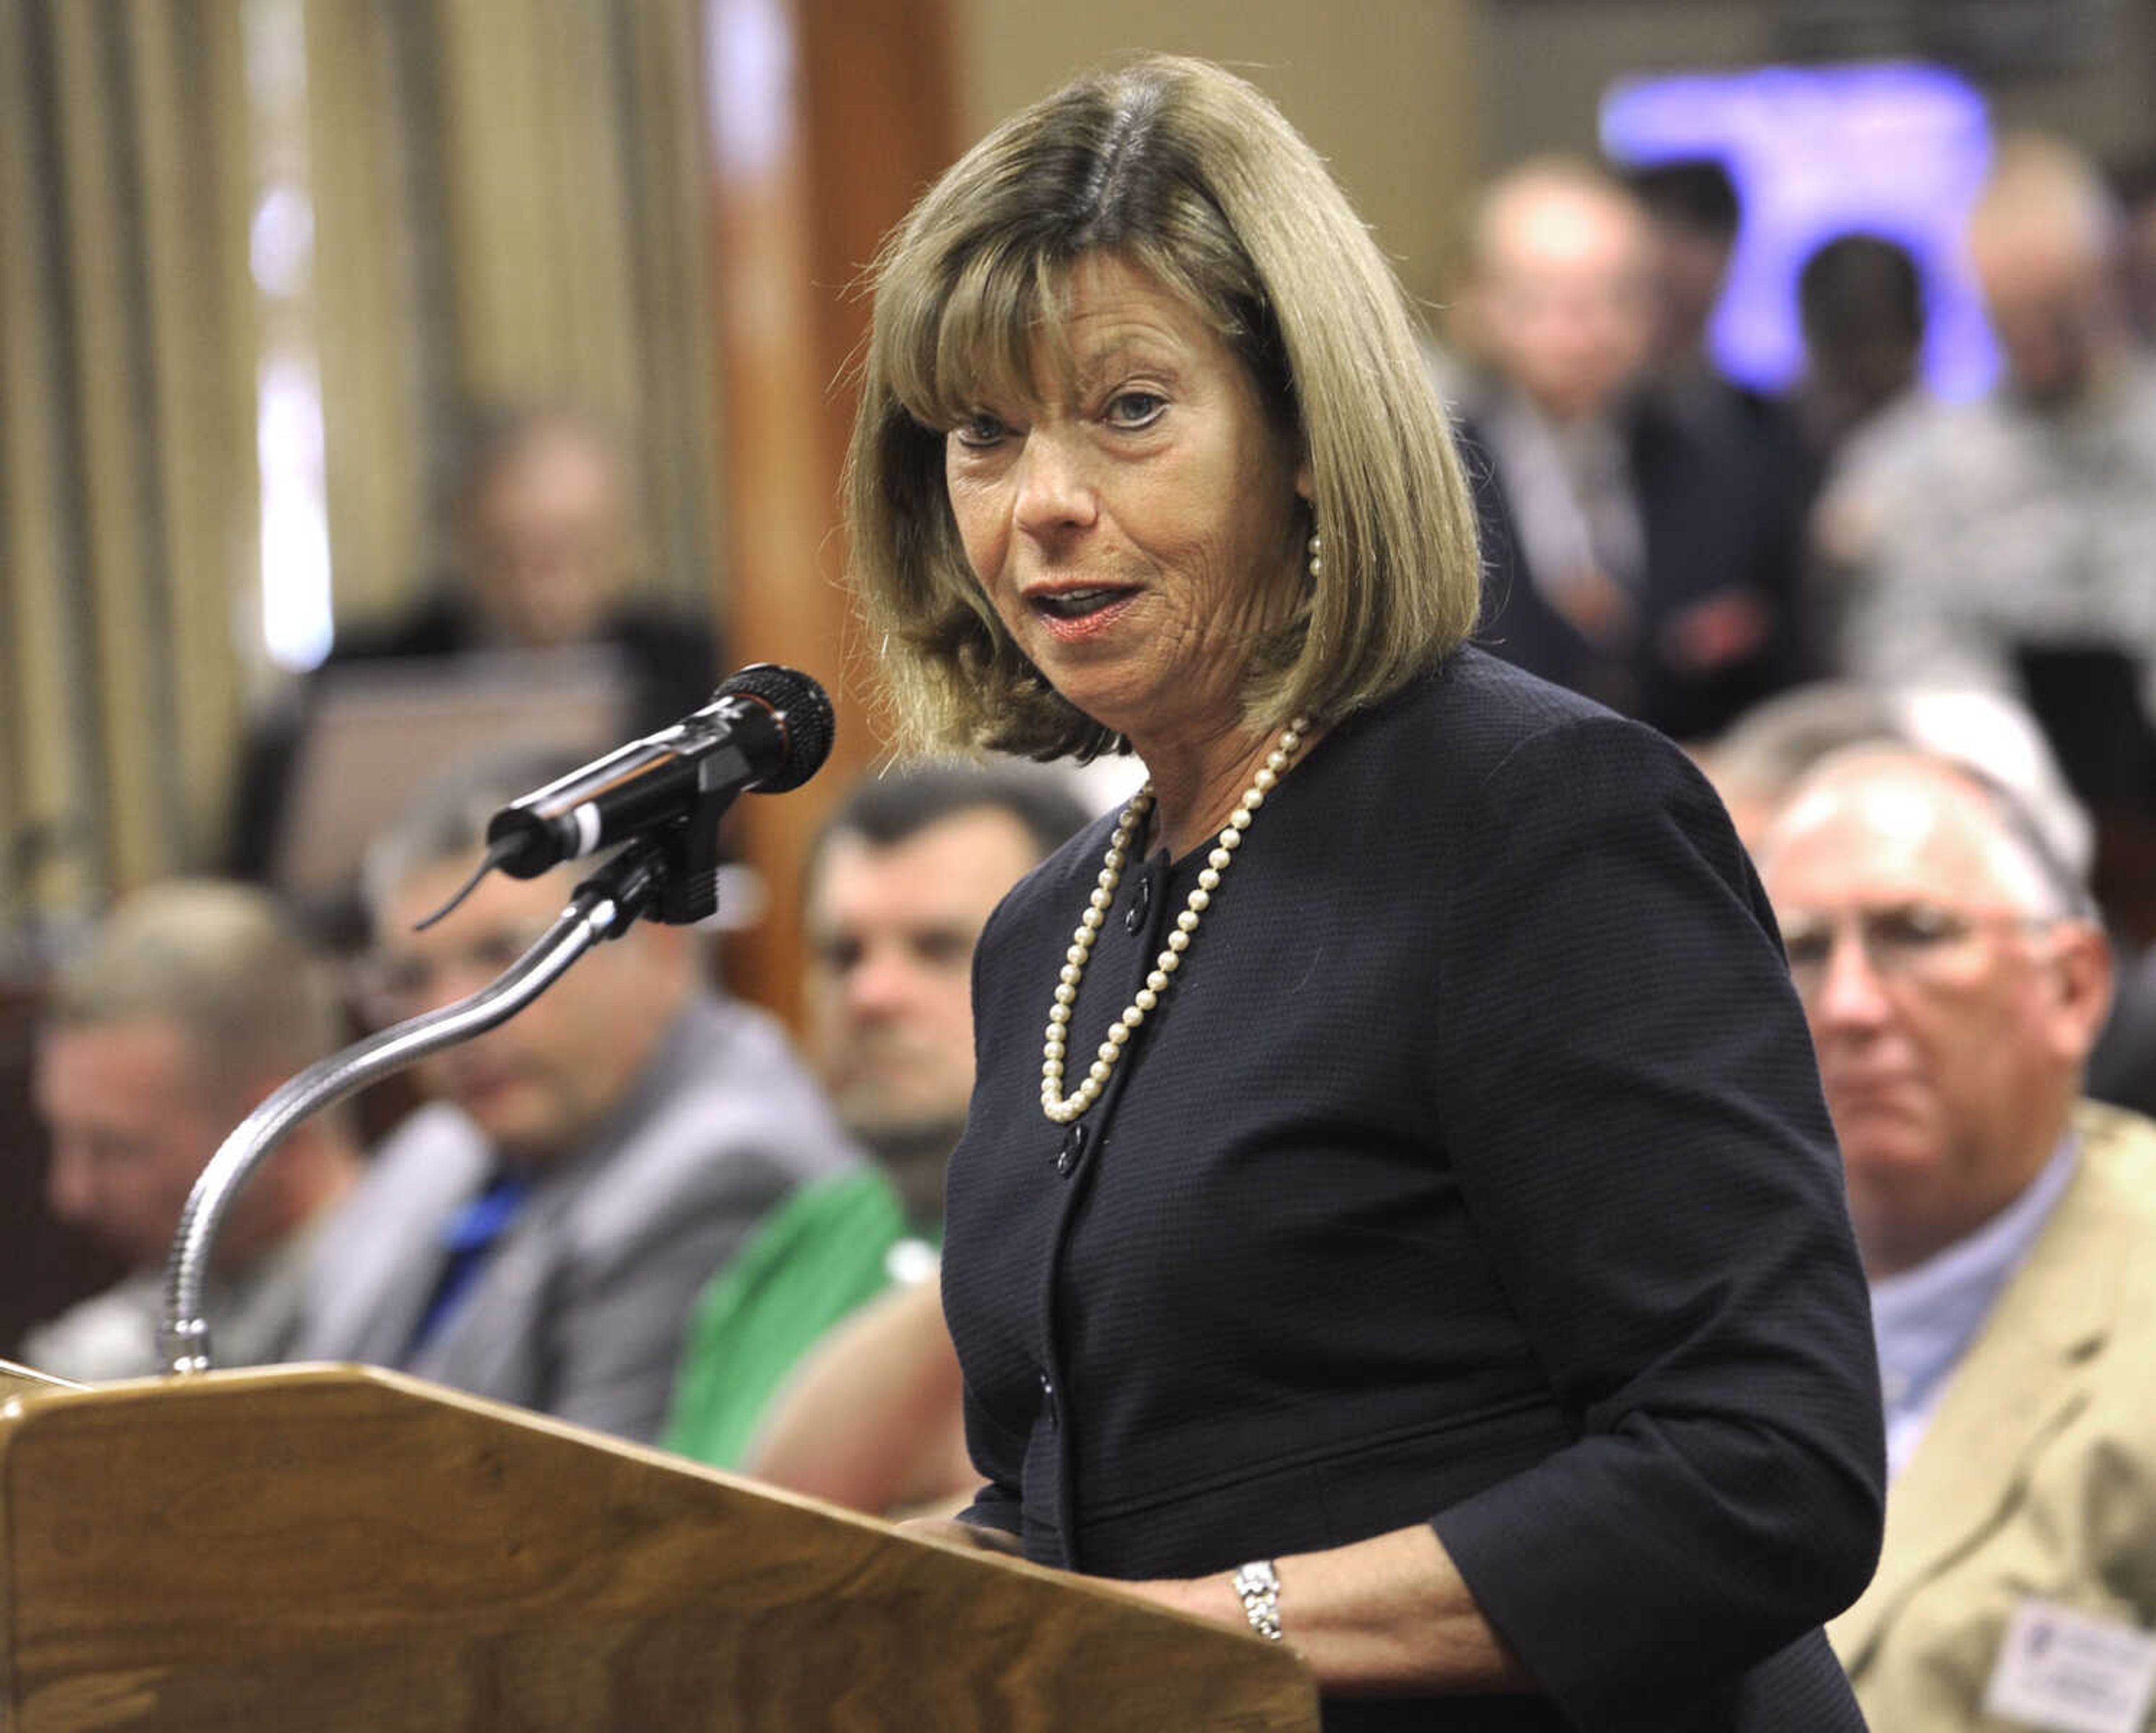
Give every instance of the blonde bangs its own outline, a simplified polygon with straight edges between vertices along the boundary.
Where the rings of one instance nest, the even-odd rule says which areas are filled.
[[[968,261],[944,293],[933,283],[923,284],[917,303],[896,321],[885,373],[893,395],[908,415],[926,428],[947,431],[986,406],[1028,404],[1042,399],[1042,360],[1065,378],[1070,369],[1066,315],[1069,300],[1069,266],[1012,247],[983,249]]]

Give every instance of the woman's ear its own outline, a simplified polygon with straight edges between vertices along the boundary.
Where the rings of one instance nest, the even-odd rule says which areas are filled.
[[[1295,490],[1299,497],[1307,504],[1314,504],[1314,483],[1310,460],[1306,452],[1296,469],[1295,476]]]

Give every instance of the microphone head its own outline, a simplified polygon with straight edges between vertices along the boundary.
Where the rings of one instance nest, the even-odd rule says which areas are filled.
[[[729,677],[718,688],[714,698],[741,694],[761,701],[773,711],[787,740],[785,760],[773,776],[757,785],[757,793],[783,793],[799,787],[813,776],[827,760],[835,734],[835,719],[829,696],[817,681],[799,671],[776,664],[763,663],[747,666]]]

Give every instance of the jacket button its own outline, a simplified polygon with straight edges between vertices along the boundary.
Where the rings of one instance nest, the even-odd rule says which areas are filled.
[[[1060,1175],[1069,1179],[1082,1158],[1087,1140],[1086,1129],[1081,1123],[1073,1123],[1066,1129],[1055,1159],[1055,1170]]]
[[[1145,924],[1152,898],[1152,884],[1150,872],[1140,875],[1136,886],[1132,903],[1126,914],[1126,929],[1129,933],[1135,935],[1141,932]]]
[[[1042,1394],[1043,1406],[1050,1422],[1054,1421],[1056,1416],[1056,1401],[1055,1387],[1050,1376],[1045,1371],[1040,1375],[1039,1381]]]

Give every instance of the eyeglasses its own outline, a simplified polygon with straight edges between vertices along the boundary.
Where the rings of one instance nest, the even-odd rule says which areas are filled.
[[[475,935],[461,948],[437,957],[385,949],[362,959],[355,968],[353,989],[369,1015],[382,1021],[398,1021],[425,1010],[441,996],[444,983],[452,979],[482,986],[514,964],[546,931],[543,926],[501,928]]]
[[[1854,936],[1870,971],[1881,981],[1907,980],[1927,985],[1945,985],[1964,978],[1981,959],[1976,938],[1985,931],[2043,931],[2056,924],[2056,918],[2002,911],[1957,911],[1921,902],[1856,911],[1837,918],[1793,916],[1782,924],[1789,975],[1801,998],[1815,998],[1824,985],[1839,938],[1845,929]]]

